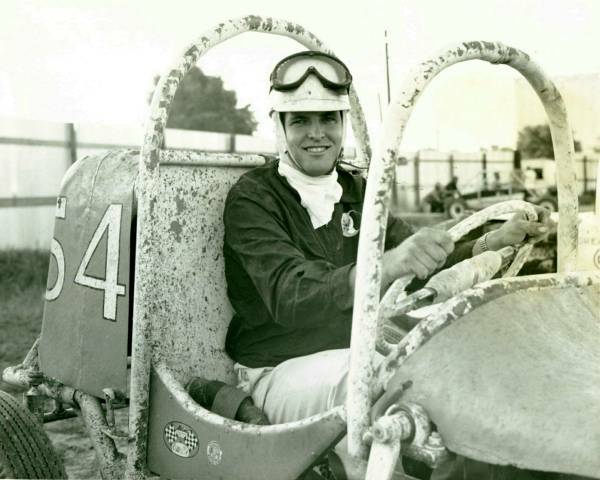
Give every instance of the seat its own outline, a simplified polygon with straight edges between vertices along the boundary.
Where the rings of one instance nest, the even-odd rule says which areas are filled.
[[[203,408],[194,402],[183,387],[191,377],[202,377],[234,384],[233,363],[224,350],[226,331],[233,312],[227,296],[222,249],[224,232],[222,218],[226,194],[242,173],[265,162],[264,157],[220,154],[207,154],[189,151],[161,150],[159,180],[151,192],[152,221],[142,227],[151,229],[152,245],[149,257],[142,260],[152,262],[151,277],[143,279],[143,288],[151,289],[151,337],[152,361],[150,384],[147,461],[150,471],[169,478],[241,478],[252,479],[275,478],[296,478],[316,461],[346,431],[340,408],[293,423],[269,426],[250,425],[223,418]]]

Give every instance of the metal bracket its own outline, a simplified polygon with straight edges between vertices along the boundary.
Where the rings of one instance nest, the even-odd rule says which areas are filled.
[[[10,366],[4,369],[2,373],[2,380],[7,383],[22,390],[25,390],[33,386],[36,386],[43,382],[43,374],[36,368],[31,366],[27,366],[23,364],[21,364],[14,366]]]
[[[45,404],[46,398],[45,396],[41,394],[36,386],[32,386],[23,395],[23,402],[28,411],[33,414],[33,415],[40,424],[44,423]]]
[[[105,396],[106,419],[108,427],[101,429],[101,432],[114,439],[121,438],[129,438],[129,433],[118,429],[116,426],[114,411],[114,403],[122,403],[125,399],[124,395],[110,388],[106,388],[102,390]]]
[[[445,447],[441,435],[436,431],[432,430],[432,424],[425,410],[421,405],[410,402],[399,404],[399,409],[407,413],[411,420],[414,427],[413,434],[409,444],[403,447],[403,451],[407,456],[425,463],[431,468],[435,468],[445,461],[449,456],[449,452]]]
[[[425,410],[421,405],[410,402],[391,405],[384,415],[377,420],[365,435],[364,440],[368,442],[391,443],[398,440],[402,442],[402,454],[424,463],[434,469],[448,458],[449,452],[445,447],[441,435],[436,431],[432,430],[432,424]]]

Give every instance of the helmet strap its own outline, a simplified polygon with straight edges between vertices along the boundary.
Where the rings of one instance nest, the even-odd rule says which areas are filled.
[[[340,151],[336,160],[332,166],[331,170],[327,173],[329,174],[339,165],[342,160],[344,156],[345,131],[346,126],[345,125],[346,114],[342,111],[340,111],[340,115],[341,119],[343,132],[344,132],[340,149]]]
[[[284,118],[284,112],[277,112],[281,126],[284,135],[283,140],[285,144],[285,148],[284,153],[290,160],[295,167],[301,172],[308,175],[306,171],[295,159],[287,147],[287,135],[285,127]]]
[[[285,153],[295,167],[301,172],[307,175],[309,175],[308,174],[301,164],[300,164],[295,160],[293,156],[289,151],[288,149],[285,149],[284,153]]]

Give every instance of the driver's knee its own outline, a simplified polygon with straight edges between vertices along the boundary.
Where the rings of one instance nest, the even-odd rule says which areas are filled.
[[[252,393],[253,401],[262,407],[271,421],[275,423],[283,423],[297,420],[321,413],[343,403],[346,397],[346,389],[349,359],[349,349],[344,349],[320,352],[312,355],[294,358],[282,363],[260,379]]]

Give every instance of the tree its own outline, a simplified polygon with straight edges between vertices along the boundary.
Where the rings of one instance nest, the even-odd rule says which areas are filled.
[[[553,159],[554,155],[550,130],[549,126],[545,124],[540,124],[542,125],[527,126],[520,130],[518,136],[517,149],[522,152],[523,156],[526,158],[546,158]]]
[[[235,91],[224,89],[222,78],[205,75],[199,68],[194,66],[190,69],[181,82],[172,101],[167,124],[168,128],[242,134],[251,134],[255,131],[257,123],[248,105],[236,109],[237,99]],[[158,84],[159,76],[154,78],[154,85]]]
[[[518,136],[517,149],[522,153],[525,158],[543,158],[554,159],[554,154],[551,133],[549,125],[544,124],[532,126],[527,126],[520,130]],[[581,144],[578,140],[574,140],[574,152],[581,152]]]

